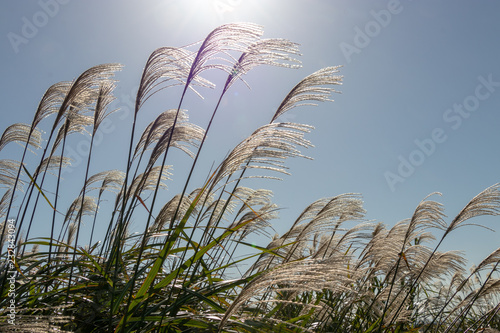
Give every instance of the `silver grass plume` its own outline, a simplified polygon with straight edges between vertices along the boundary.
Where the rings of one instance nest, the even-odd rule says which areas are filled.
[[[161,113],[156,119],[147,126],[137,144],[134,152],[133,159],[137,157],[141,151],[145,151],[153,144],[159,140],[169,128],[173,126],[174,121],[176,117],[177,111],[176,109],[171,109]],[[188,117],[186,110],[179,110],[177,117],[177,122],[181,124],[187,123]]]
[[[278,206],[271,201],[273,195],[272,191],[261,189],[256,190],[244,188],[246,191],[250,190],[251,192],[244,201],[239,210],[236,214],[233,222],[229,227],[229,229],[234,228],[243,223],[247,223],[244,227],[240,229],[235,233],[235,237],[238,236],[241,241],[250,234],[269,237],[269,228],[272,229],[272,225],[269,221],[278,218]],[[235,190],[238,200],[243,200],[243,198],[239,196],[240,192]]]
[[[249,46],[257,40],[263,33],[262,27],[251,23],[230,23],[215,28],[205,39],[199,49],[190,70],[186,83],[186,87],[190,86],[191,82],[198,78],[199,74],[204,71],[210,69],[221,69],[229,73],[231,72],[231,67],[221,64],[212,64],[208,62],[213,59],[217,54],[222,52],[227,54],[230,51],[245,52]]]
[[[465,260],[462,253],[458,251],[447,251],[445,252],[436,252],[432,257],[429,263],[425,268],[420,276],[420,280],[424,283],[429,283],[433,279],[440,279],[447,275],[451,277],[458,273],[463,273],[466,260]],[[422,267],[430,254],[430,250],[426,258],[425,254],[418,258],[419,253],[415,256],[416,260],[411,261],[416,264],[416,268]],[[416,277],[416,270],[411,273],[415,279]]]
[[[95,197],[85,196],[82,206],[82,196],[78,196],[72,203],[66,212],[64,220],[64,224],[75,221],[75,220],[79,215],[83,216],[86,215],[90,215],[94,214],[97,208]]]
[[[317,209],[316,215],[311,216],[310,221],[304,224],[303,219],[305,214],[303,211],[298,220],[302,223],[295,222],[293,228],[299,229],[294,239],[297,243],[289,249],[287,256],[287,260],[291,258],[296,258],[306,256],[297,249],[303,249],[304,243],[311,241],[319,234],[331,233],[331,237],[334,237],[335,232],[343,222],[350,220],[358,220],[364,217],[365,211],[362,206],[362,201],[357,194],[348,193],[324,200],[320,200],[322,206],[313,205],[309,207]],[[329,243],[327,247],[333,244]]]
[[[262,28],[254,24],[248,23],[233,23],[220,26],[213,30],[204,40],[197,53],[191,66],[177,110],[179,111],[187,88],[196,80],[201,72],[210,69],[225,69],[228,65],[218,64],[212,64],[208,61],[215,59],[215,55],[222,52],[227,54],[231,51],[237,51],[244,52],[248,46],[258,39],[262,34]],[[153,150],[147,168],[150,169],[161,155],[165,153],[162,164],[164,164],[167,154],[169,148],[176,145],[179,148],[189,154],[190,152],[186,145],[180,145],[178,141],[185,141],[192,145],[199,140],[202,145],[206,134],[201,128],[195,128],[194,125],[184,126],[176,126],[177,122],[177,116],[173,124],[162,136]],[[179,130],[186,133],[191,132],[189,136],[178,135],[179,139],[174,138]],[[157,192],[156,190],[153,199],[153,207]],[[202,134],[199,139],[195,137],[199,134]],[[136,101],[136,115],[137,113],[138,105]],[[130,159],[132,146],[129,153],[129,161]],[[198,155],[195,158],[195,164]],[[141,86],[143,81],[141,78]]]
[[[260,275],[247,284],[229,307],[219,325],[219,331],[223,328],[232,315],[243,305],[248,302],[269,303],[266,299],[255,301],[257,295],[270,293],[275,294],[279,293],[283,295],[307,292],[319,292],[325,289],[329,289],[333,293],[351,292],[350,284],[354,281],[348,277],[349,273],[343,265],[331,263],[327,264],[312,260],[303,260],[303,261],[284,264],[269,270]],[[287,298],[274,297],[273,300],[276,304],[282,301],[291,301]]]
[[[425,198],[420,202],[415,211],[408,225],[408,226],[405,238],[406,242],[415,238],[415,236],[411,237],[416,229],[425,229],[434,227],[441,230],[445,230],[448,227],[444,219],[445,216],[443,206],[442,204],[431,200],[426,199],[435,194],[442,195],[439,193],[432,193]]]
[[[250,222],[242,228],[239,232],[241,234],[240,239],[244,239],[251,234],[262,236],[269,236],[267,229],[273,226],[269,221],[278,218],[278,205],[270,203],[259,208],[248,212],[241,216],[239,220],[230,227],[235,227],[243,223]]]
[[[377,271],[386,273],[391,269],[394,260],[397,260],[400,247],[400,243],[399,241],[406,231],[406,226],[399,222],[391,229],[393,237],[389,237],[389,230],[385,229],[378,229],[376,234],[372,238],[372,239],[366,248],[361,258],[360,265],[364,263],[377,269]],[[395,230],[400,229],[401,231],[395,233]]]
[[[362,223],[347,231],[344,236],[338,238],[334,238],[335,232],[340,231],[339,226],[346,221],[351,220],[360,220],[365,214],[360,197],[361,196],[349,193],[330,198],[322,198],[309,205],[299,216],[288,231],[279,238],[274,239],[267,247],[269,249],[287,244],[289,245],[275,251],[281,256],[282,260],[276,256],[270,256],[266,253],[262,254],[250,271],[256,270],[259,271],[267,268],[274,267],[284,262],[297,260],[309,257],[320,259],[325,259],[327,255],[331,256],[335,251],[340,251],[344,243],[350,239],[367,238],[365,234],[357,234],[362,231],[371,229],[371,225]],[[315,244],[318,237],[322,238],[320,244]],[[348,258],[343,251],[342,256]],[[325,235],[329,235],[326,239]]]
[[[359,194],[351,193],[342,194],[332,198],[328,199],[328,201],[314,217],[313,217],[311,222],[315,224],[321,224],[325,222],[337,221],[342,222],[349,220],[358,220],[364,217],[366,212],[363,208],[363,202]]]
[[[7,189],[12,188],[16,182],[16,179],[18,171],[21,166],[20,162],[14,160],[4,159],[0,159],[0,187],[6,187]],[[16,187],[21,189],[23,182],[19,180]]]
[[[202,199],[198,201],[201,202],[199,209],[201,211],[197,214],[197,218],[196,227],[202,221],[208,220],[204,228],[209,228],[218,223],[222,220],[227,220],[228,216],[234,212],[235,206],[235,202],[230,199],[226,200],[222,198],[222,192],[218,198],[215,198],[216,191],[204,191],[202,194]],[[198,194],[201,189],[197,189],[191,193],[189,197],[194,198]]]
[[[289,157],[301,157],[308,158],[300,153],[296,147],[312,147],[312,145],[308,140],[304,139],[304,133],[308,133],[312,128],[311,126],[291,123],[275,123],[262,126],[246,139],[235,147],[221,164],[213,183],[217,183],[224,178],[230,176],[239,170],[246,168],[257,168],[270,170],[285,174],[289,174],[284,165],[284,160]]]
[[[57,113],[61,106],[66,96],[72,85],[72,82],[64,81],[57,83],[48,88],[41,100],[36,111],[32,124],[32,128],[36,128],[41,121],[48,116],[52,114]]]
[[[271,199],[273,195],[272,191],[265,189],[257,189],[257,190],[245,187],[239,187],[235,190],[234,197],[244,201],[241,207],[237,213],[236,212],[235,219],[240,215],[249,210],[248,206],[249,207],[253,207],[257,205],[267,205],[271,203]]]
[[[450,224],[446,230],[444,237],[450,232],[455,229],[461,226],[466,225],[462,223],[471,218],[482,215],[500,215],[500,184],[495,184],[481,192],[471,200],[453,220]]]
[[[295,227],[296,230],[291,233],[286,233],[282,236],[275,235],[271,241],[266,247],[267,250],[271,250],[277,255],[272,255],[269,253],[262,253],[255,262],[245,274],[247,276],[257,272],[262,272],[270,268],[274,268],[287,261],[287,256],[293,260],[296,259],[304,259],[305,257],[301,255],[297,255],[305,250],[306,246],[306,242],[297,243],[296,247],[294,241],[290,236],[293,234],[297,235],[304,229],[305,225],[300,225]],[[289,250],[293,245],[294,247],[294,251]],[[298,256],[293,256],[294,254]]]
[[[199,220],[210,217],[212,215],[211,213],[214,209],[219,210],[216,206],[217,201],[214,197],[214,193],[210,191],[204,190],[201,188],[195,188],[186,196],[190,202],[194,202],[195,198],[199,195],[197,206],[195,206],[193,211],[193,215],[198,215],[197,220]],[[179,214],[181,212],[180,208],[175,208],[180,210],[175,216],[175,220],[179,220],[183,218],[183,215]],[[172,221],[170,227],[173,227],[173,219],[175,212],[170,218]],[[208,205],[208,208],[203,208]]]
[[[454,288],[458,291],[467,283],[469,279],[465,278],[463,272],[457,272],[451,279],[449,286],[450,289]]]
[[[314,235],[314,238],[320,238],[315,247],[313,242],[312,251],[310,257],[314,259],[321,259],[326,260],[334,256],[340,256],[348,260],[352,258],[352,253],[360,247],[364,247],[366,240],[368,237],[368,231],[371,231],[373,227],[371,223],[360,223],[347,230],[342,234],[334,234],[338,229],[335,230],[333,235],[318,233]],[[337,223],[334,227],[337,228]]]
[[[133,122],[124,183],[124,187],[117,197],[117,200],[123,199],[120,210],[121,219],[118,220],[118,230],[122,230],[124,226],[127,222],[122,220],[130,214],[125,213],[127,200],[132,196],[133,200],[138,196],[137,187],[132,194],[132,189],[127,190],[129,174],[135,155],[132,154],[137,115],[140,108],[147,99],[157,92],[162,89],[161,84],[173,80],[178,81],[177,84],[185,83],[184,91],[178,106],[174,120],[171,127],[167,128],[159,139],[150,157],[146,170],[141,177],[140,183],[144,183],[149,176],[157,159],[165,152],[160,168],[164,167],[168,149],[174,145],[190,154],[192,154],[186,146],[181,140],[194,144],[193,138],[198,130],[194,125],[189,124],[182,126],[180,130],[176,127],[177,119],[177,114],[179,113],[185,91],[190,84],[190,80],[189,76],[193,69],[191,53],[179,48],[163,48],[157,50],[151,54],[144,69],[136,98]],[[162,172],[159,172],[157,180],[150,210],[153,211],[157,193],[160,185]],[[200,85],[213,86],[208,81],[191,77],[191,81],[204,82]],[[137,266],[138,266],[142,253],[144,241],[137,259]],[[149,223],[151,215],[149,215],[146,224],[146,229],[149,229]],[[120,203],[117,201],[114,207],[119,207]],[[135,284],[135,276],[132,283]]]
[[[161,136],[153,149],[149,160],[147,169],[150,169],[161,155],[170,147],[174,147],[180,149],[191,157],[195,156],[194,155],[189,148],[198,146],[198,142],[203,138],[204,130],[199,126],[189,123],[177,124],[175,127],[169,127]]]
[[[73,82],[58,111],[54,124],[53,129],[58,125],[62,118],[70,108],[79,114],[87,110],[96,100],[99,94],[99,88],[102,83],[110,80],[114,76],[114,72],[121,70],[122,66],[119,64],[104,64],[92,67],[84,72]]]
[[[41,170],[47,171],[60,169],[58,168],[61,167],[66,167],[70,165],[71,165],[71,160],[69,157],[53,156],[49,156],[42,161],[36,171],[34,172],[33,177],[36,178],[40,171]],[[48,172],[56,176],[58,176],[54,173]]]
[[[100,196],[105,190],[112,191],[119,191],[123,183],[124,175],[123,171],[117,170],[110,170],[106,171],[100,172],[89,177],[86,183],[86,191],[99,190]],[[91,186],[96,183],[101,183],[101,186]]]
[[[157,92],[170,86],[181,85],[186,84],[195,55],[195,53],[182,48],[168,47],[163,47],[152,52],[145,65],[137,95],[135,110],[136,113],[149,98]],[[200,77],[198,77],[193,80],[192,85],[213,88],[216,86],[209,81]],[[195,89],[191,87],[191,89],[199,95]]]
[[[0,139],[0,150],[2,150],[7,144],[12,142],[25,143],[35,149],[41,148],[41,143],[42,141],[41,136],[41,132],[36,128],[32,128],[29,124],[16,123],[6,128]]]
[[[146,173],[138,175],[132,182],[129,187],[129,190],[127,190],[127,194],[140,195],[142,191],[155,190],[157,183],[158,176],[162,180],[170,180],[169,176],[172,174],[168,170],[172,167],[168,165],[162,168],[158,166],[153,167],[146,175]],[[123,187],[116,199],[116,204],[119,205],[122,199],[123,191]],[[166,189],[166,183],[160,182],[158,186]]]
[[[107,81],[114,75],[114,71],[121,70],[121,65],[115,64],[105,64],[92,67],[83,73],[72,83],[59,108],[47,141],[47,145],[42,155],[41,160],[43,160],[53,135],[62,119],[70,112],[70,117],[76,117],[75,114],[83,114],[90,109],[98,95],[99,87],[102,82]],[[67,132],[71,129],[68,123],[63,131],[59,131],[59,141],[65,138]],[[23,214],[23,218],[26,211],[34,188],[32,185]],[[58,144],[57,140],[52,149],[51,156]],[[43,187],[45,173],[39,185]],[[44,172],[46,171],[38,168],[38,172]],[[37,193],[37,202],[40,193]]]
[[[451,301],[460,290],[466,289],[471,290],[470,294],[468,295],[450,311],[447,317],[442,321],[446,321],[450,317],[452,313],[461,309],[462,311],[456,316],[452,323],[448,326],[447,331],[460,319],[459,327],[466,318],[467,314],[471,311],[483,313],[489,313],[493,312],[496,314],[500,309],[499,305],[492,307],[492,304],[500,304],[500,279],[496,279],[492,278],[494,272],[498,272],[497,269],[500,263],[498,259],[499,249],[497,249],[480,263],[478,267],[471,268],[471,273],[467,278],[462,281],[446,305]],[[483,283],[480,279],[480,271],[488,265],[492,265],[492,267]],[[474,290],[474,283],[471,281],[473,276],[475,283],[480,287]],[[484,316],[481,321],[485,320]]]
[[[371,267],[372,273],[386,275],[388,279],[393,277],[394,273],[401,275],[408,274],[410,270],[417,270],[423,267],[430,258],[432,250],[420,244],[416,245],[408,244],[403,254],[401,250],[406,239],[409,222],[409,220],[404,220],[397,223],[390,230],[382,229],[378,229],[378,232],[374,235],[361,254],[358,267],[365,265]],[[413,236],[422,241],[429,236],[424,231],[420,230],[419,232],[414,232]],[[395,265],[401,260],[400,266]]]
[[[373,248],[377,245],[377,241],[381,238],[385,237],[385,236],[387,232],[386,226],[381,222],[380,222],[375,225],[371,237],[368,243],[362,251],[360,255],[361,261],[360,259],[356,267],[360,267],[363,263],[363,261],[367,261],[366,262],[369,267],[373,263],[370,258],[366,259],[366,257],[370,255]]]
[[[200,196],[198,200],[197,207],[194,208],[199,210],[200,212],[203,206],[203,203],[210,205],[215,200],[214,197],[214,193],[204,190],[201,188],[196,188],[190,192],[188,196],[189,200],[193,202],[198,195]]]
[[[246,74],[252,69],[260,65],[267,65],[291,68],[301,68],[299,60],[293,58],[288,54],[300,55],[298,47],[298,44],[285,39],[272,38],[274,39],[267,39],[259,40],[251,44],[234,65],[230,72],[225,85],[224,90],[229,89],[232,84],[238,79],[240,79],[248,86],[242,78],[242,76]]]
[[[106,81],[103,81],[100,86],[98,96],[96,103],[93,117],[94,121],[92,134],[94,137],[98,129],[103,120],[105,119],[116,110],[108,110],[109,105],[117,98],[113,94],[113,92],[116,87],[114,82],[110,80]]]
[[[7,209],[13,193],[12,188],[9,188],[3,195],[1,199],[0,200],[0,218],[4,217],[6,214]],[[1,249],[1,245],[0,247]]]
[[[332,200],[332,198],[321,198],[308,205],[299,215],[299,216],[294,222],[288,233],[293,232],[293,228],[298,225],[302,223],[303,221],[311,219],[315,217],[326,205],[326,204]],[[293,237],[295,236],[290,236]]]
[[[103,182],[100,190],[100,194],[102,194],[102,191],[107,190],[118,190],[122,187],[125,176],[124,172],[120,170],[112,170],[108,171],[106,176]]]
[[[472,273],[474,274],[483,270],[486,266],[496,264],[500,262],[500,248],[498,248],[489,255],[479,263],[479,265],[474,269]]]
[[[93,116],[89,117],[83,115],[82,109],[71,106],[69,111],[66,115],[66,121],[59,133],[63,132],[64,141],[67,135],[74,131],[76,132],[85,131],[86,125],[92,125],[90,145],[85,174],[85,178],[83,187],[81,191],[81,206],[83,207],[87,199],[86,194],[87,190],[86,187],[88,178],[93,146],[95,135],[102,121],[113,111],[109,112],[108,107],[115,98],[112,94],[115,87],[114,81],[110,79],[113,74],[112,72],[98,80],[91,82],[87,85],[88,95],[94,98],[87,107],[89,111],[93,111]],[[82,209],[77,213],[76,226],[76,231],[75,250],[73,253],[71,269],[69,274],[68,291],[68,296],[73,274],[74,263],[76,256],[76,249],[78,246],[81,222],[83,214]],[[92,240],[93,233],[97,215],[98,204],[100,200],[101,190],[94,209],[94,217],[90,240]],[[101,75],[107,70],[119,70],[122,66],[116,65],[117,66],[104,65]],[[84,122],[85,118],[89,119],[88,124]],[[59,181],[57,185],[56,196],[59,188]],[[54,214],[52,223],[54,224],[55,218]],[[62,149],[64,150],[65,140]],[[55,150],[57,139],[54,148]]]
[[[108,171],[101,172],[90,177],[89,178],[81,192],[83,198],[83,192],[92,190],[96,189],[99,190],[97,201],[97,206],[99,206],[102,196],[105,190],[112,192],[115,192],[117,197],[123,185],[124,180],[125,176],[125,173],[119,170],[110,170]],[[96,210],[92,224],[91,234],[89,242],[91,246],[94,233],[95,224],[97,220],[97,215],[98,211]],[[92,188],[91,185],[97,182],[101,182],[100,186],[96,188]],[[106,234],[106,236],[109,232],[109,229]],[[86,189],[88,186],[88,190]]]
[[[156,144],[150,156],[146,170],[141,177],[147,177],[156,161],[161,155],[165,151],[171,146],[176,147],[186,152],[190,156],[194,156],[189,149],[189,145],[197,146],[197,142],[193,140],[197,135],[200,139],[204,134],[202,129],[194,125],[187,122],[188,118],[187,113],[183,110],[170,109],[161,113],[154,121],[149,124],[142,134],[137,144],[133,155],[131,161],[139,157],[136,169],[133,177],[135,178],[144,155],[144,153],[151,145]],[[127,199],[132,196],[134,201],[138,193],[127,194]],[[172,130],[177,122],[181,125],[176,126],[174,131],[176,135],[171,137]],[[192,133],[193,137],[186,133],[186,131]],[[185,139],[187,142],[180,142]],[[161,181],[158,178],[157,183]]]
[[[97,100],[95,103],[94,111],[92,119],[93,121],[89,152],[85,174],[85,178],[83,187],[81,191],[82,205],[84,204],[87,188],[87,184],[92,153],[92,151],[95,135],[101,123],[107,116],[113,112],[108,110],[108,106],[112,103],[115,98],[112,93],[115,88],[114,82],[110,80],[104,80],[100,82]],[[74,263],[78,244],[82,214],[78,214],[77,227],[75,246],[75,251],[73,254],[72,262]],[[70,116],[76,117],[78,119],[81,115],[75,112],[67,113],[67,119],[64,125],[69,126],[69,122],[76,123],[74,119],[70,118]],[[103,190],[101,189],[97,202],[94,215],[94,220],[92,225],[91,238],[92,239],[97,213],[97,206],[100,200]],[[71,283],[73,268],[72,264],[68,285],[68,289]],[[68,130],[64,130],[65,134],[67,134]]]
[[[387,269],[394,269],[393,279],[391,283],[391,287],[389,291],[389,297],[396,278],[397,273],[402,263],[403,258],[407,266],[409,266],[407,258],[415,249],[414,246],[409,252],[406,248],[411,246],[411,241],[422,243],[423,239],[429,237],[423,230],[428,228],[435,227],[442,230],[446,229],[446,224],[443,219],[444,215],[442,206],[440,203],[427,199],[434,194],[440,195],[440,193],[432,193],[422,200],[416,208],[412,217],[408,222],[405,220],[399,223],[389,231],[388,237],[393,234],[393,230],[399,233],[406,228],[406,231],[404,237],[398,236],[401,240],[400,250],[397,254],[398,256],[394,267],[387,267]],[[423,260],[429,260],[431,255],[430,253],[429,257]],[[418,251],[420,254],[422,251]]]
[[[184,196],[181,203],[179,204],[180,198],[180,194],[178,194],[165,204],[160,211],[157,216],[154,223],[150,228],[150,232],[158,232],[164,229],[166,223],[171,221],[172,217],[174,214],[179,205],[178,217],[178,219],[182,218],[188,209],[192,202],[188,196]],[[196,214],[197,212],[196,207],[193,213]]]
[[[235,214],[233,223],[228,227],[231,229],[243,223],[250,221],[246,226],[239,230],[236,234],[240,234],[240,239],[244,239],[248,235],[252,233],[267,235],[266,229],[271,226],[269,221],[278,217],[278,206],[271,201],[273,195],[272,191],[264,189],[258,189],[256,190],[244,187],[236,188],[236,192],[232,195],[239,200],[243,200],[241,207]]]
[[[70,245],[73,243],[76,233],[77,225],[76,227],[76,222],[71,222],[68,227],[68,232],[67,237],[66,244]],[[68,246],[65,248],[65,252],[68,252],[69,248]]]
[[[405,220],[398,223],[392,228],[388,230],[384,228],[377,228],[371,240],[363,250],[360,256],[360,259],[356,265],[356,268],[366,267],[370,267],[370,274],[367,278],[367,280],[372,276],[381,275],[385,275],[387,281],[392,278],[396,264],[400,258],[401,247],[407,230],[408,220]],[[406,263],[410,264],[410,262],[406,261],[400,265],[404,268],[396,272],[401,276],[404,272],[408,273]]]
[[[55,140],[52,148],[52,152],[54,152],[61,142],[69,135],[73,133],[78,133],[82,134],[86,133],[86,127],[91,125],[93,121],[92,117],[81,114],[73,110],[66,114],[66,120],[63,124],[59,129]]]
[[[334,66],[321,69],[309,75],[299,82],[288,94],[281,103],[271,121],[272,122],[276,121],[277,118],[293,108],[300,106],[314,106],[318,105],[314,101],[318,102],[331,101],[329,97],[332,92],[338,92],[332,87],[325,87],[329,85],[342,85],[342,76],[336,75],[340,66]]]
[[[341,85],[342,76],[333,75],[339,72],[338,71],[339,66],[335,67],[328,67],[320,70],[310,75],[299,82],[288,94],[282,102],[271,120],[270,124],[274,123],[278,117],[294,107],[304,105],[317,105],[312,101],[328,101],[329,93],[336,91],[331,87],[323,87],[326,85]],[[237,184],[235,187],[238,185],[251,161],[249,158],[246,162],[246,166],[242,168],[241,174],[237,179]],[[238,74],[235,71],[234,74]]]

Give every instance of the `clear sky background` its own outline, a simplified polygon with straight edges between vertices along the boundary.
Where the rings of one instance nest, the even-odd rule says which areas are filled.
[[[362,193],[368,218],[391,225],[411,216],[418,203],[428,194],[437,191],[444,195],[435,199],[445,204],[448,223],[471,198],[484,189],[500,181],[500,39],[500,3],[496,1],[431,1],[209,0],[86,1],[68,0],[9,1],[0,3],[0,80],[2,104],[0,130],[15,122],[29,123],[45,90],[54,83],[73,79],[86,69],[101,63],[118,62],[126,66],[118,75],[117,101],[113,105],[122,109],[112,116],[110,128],[99,141],[93,172],[125,167],[128,134],[131,126],[130,96],[135,94],[143,67],[150,53],[161,46],[182,46],[203,39],[214,28],[223,23],[243,21],[264,25],[265,37],[283,37],[301,44],[302,69],[258,68],[246,78],[252,89],[237,83],[225,99],[202,156],[203,164],[192,184],[199,187],[212,163],[218,163],[233,146],[269,120],[284,96],[303,77],[325,66],[343,65],[344,83],[333,103],[322,104],[318,107],[293,110],[284,120],[311,124],[317,129],[307,137],[317,146],[304,152],[315,160],[289,160],[291,175],[282,182],[246,183],[250,187],[265,186],[275,191],[275,202],[283,208],[274,228],[283,233],[303,208],[316,199],[348,192]],[[472,227],[457,229],[443,249],[465,250],[470,260],[476,263],[500,245],[500,217],[475,219],[498,232]],[[141,112],[139,127],[141,131],[160,112],[177,106],[178,93],[168,90],[154,98]],[[205,127],[217,93],[202,91],[207,99],[201,101],[192,93],[186,106],[192,122]],[[187,158],[179,154],[173,162],[174,174],[166,199],[178,193]],[[13,144],[1,152],[0,158],[21,159],[21,148]],[[83,159],[81,140],[88,140],[79,136],[69,145]],[[66,181],[72,183],[83,163],[76,163],[74,170],[65,175]],[[37,221],[37,231],[43,233],[50,221]],[[214,76],[218,85],[222,85],[221,77]]]

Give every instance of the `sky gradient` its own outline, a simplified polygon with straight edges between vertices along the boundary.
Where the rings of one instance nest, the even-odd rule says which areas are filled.
[[[432,192],[441,192],[443,196],[434,198],[445,205],[448,223],[469,200],[484,189],[500,181],[500,64],[500,19],[500,3],[493,1],[414,1],[226,0],[187,0],[109,1],[45,0],[24,2],[10,0],[0,3],[0,84],[2,92],[1,131],[15,122],[30,123],[39,101],[46,89],[55,82],[71,80],[90,67],[103,63],[117,62],[126,66],[118,75],[115,107],[120,107],[100,136],[94,172],[114,168],[124,169],[126,144],[132,121],[131,107],[143,67],[150,53],[161,46],[182,46],[202,40],[214,28],[224,23],[244,21],[262,24],[266,37],[286,38],[300,44],[302,68],[295,70],[279,68],[258,68],[246,77],[251,89],[238,82],[224,100],[202,158],[207,169],[200,170],[192,184],[199,186],[213,163],[219,163],[232,147],[270,119],[282,99],[299,80],[322,67],[342,65],[343,84],[333,103],[293,110],[282,120],[312,124],[316,129],[307,137],[316,147],[303,152],[315,160],[292,160],[287,164],[292,174],[281,182],[254,183],[275,191],[275,201],[283,210],[275,228],[280,234],[308,204],[317,199],[349,192],[362,193],[368,219],[392,224],[411,216],[418,203]],[[500,245],[500,219],[496,217],[473,220],[497,231],[473,227],[459,228],[442,249],[465,250],[469,259],[476,263]],[[192,122],[205,127],[218,93],[203,90],[204,101],[191,94],[186,105]],[[158,95],[142,110],[138,127],[142,130],[158,113],[177,106],[178,96],[175,89]],[[174,162],[173,181],[169,183],[171,196],[177,194],[176,179],[182,179],[183,165],[190,165],[187,158],[179,154]],[[79,137],[70,144],[76,159],[75,168],[83,167],[85,139]],[[20,159],[22,151],[17,145],[11,145],[1,152],[0,158]],[[214,73],[207,75],[220,87],[223,76]],[[72,182],[70,171],[65,178]]]

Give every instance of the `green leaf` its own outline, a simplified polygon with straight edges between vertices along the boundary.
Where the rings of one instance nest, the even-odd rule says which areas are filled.
[[[42,195],[48,203],[53,210],[61,214],[63,213],[58,212],[55,208],[51,203],[47,197],[42,190],[35,181],[31,174],[29,172],[24,165],[25,164],[21,164],[24,170],[34,185]]]
[[[84,255],[85,256],[91,261],[97,271],[102,274],[102,275],[106,280],[111,287],[113,287],[113,282],[109,276],[106,272],[98,263],[95,259],[93,259],[95,258],[82,248],[80,248],[80,249]]]

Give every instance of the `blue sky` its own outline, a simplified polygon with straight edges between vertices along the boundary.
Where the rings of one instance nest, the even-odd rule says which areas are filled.
[[[238,83],[225,99],[202,157],[207,168],[199,171],[197,181],[203,180],[213,162],[218,163],[233,146],[269,120],[283,97],[303,77],[325,66],[343,65],[344,83],[334,102],[292,111],[285,120],[311,124],[317,129],[307,137],[316,147],[304,152],[315,160],[293,160],[288,163],[292,175],[279,182],[257,183],[275,191],[275,202],[283,208],[275,229],[282,233],[306,205],[319,198],[349,192],[362,193],[368,217],[391,225],[412,215],[414,209],[425,196],[438,190],[444,196],[435,198],[444,204],[449,222],[471,198],[490,185],[500,182],[500,130],[500,41],[499,3],[495,1],[423,1],[217,0],[80,1],[66,0],[10,1],[0,3],[0,83],[2,92],[1,131],[14,122],[29,123],[43,93],[54,82],[73,79],[86,69],[101,63],[118,62],[126,66],[119,74],[116,107],[120,107],[99,142],[94,172],[114,168],[124,169],[127,134],[131,127],[130,96],[135,93],[145,61],[151,52],[161,46],[182,46],[202,39],[214,28],[223,23],[242,21],[262,24],[265,30],[264,37],[283,37],[301,44],[302,69],[258,68],[247,77],[251,90]],[[457,230],[444,249],[464,250],[472,261],[477,262],[499,246],[500,235],[474,226]],[[159,112],[177,106],[178,97],[173,90],[154,98],[141,113],[139,128],[144,128]],[[191,94],[186,105],[193,123],[205,126],[217,94],[207,91],[204,101]],[[175,184],[188,160],[180,154],[174,162],[173,181],[169,183],[171,196],[178,192]],[[20,159],[22,149],[12,144],[1,152],[0,158]],[[500,231],[499,218],[481,218],[474,221]],[[72,149],[77,152],[83,138],[72,141]],[[75,181],[77,171],[66,176],[68,182]]]

